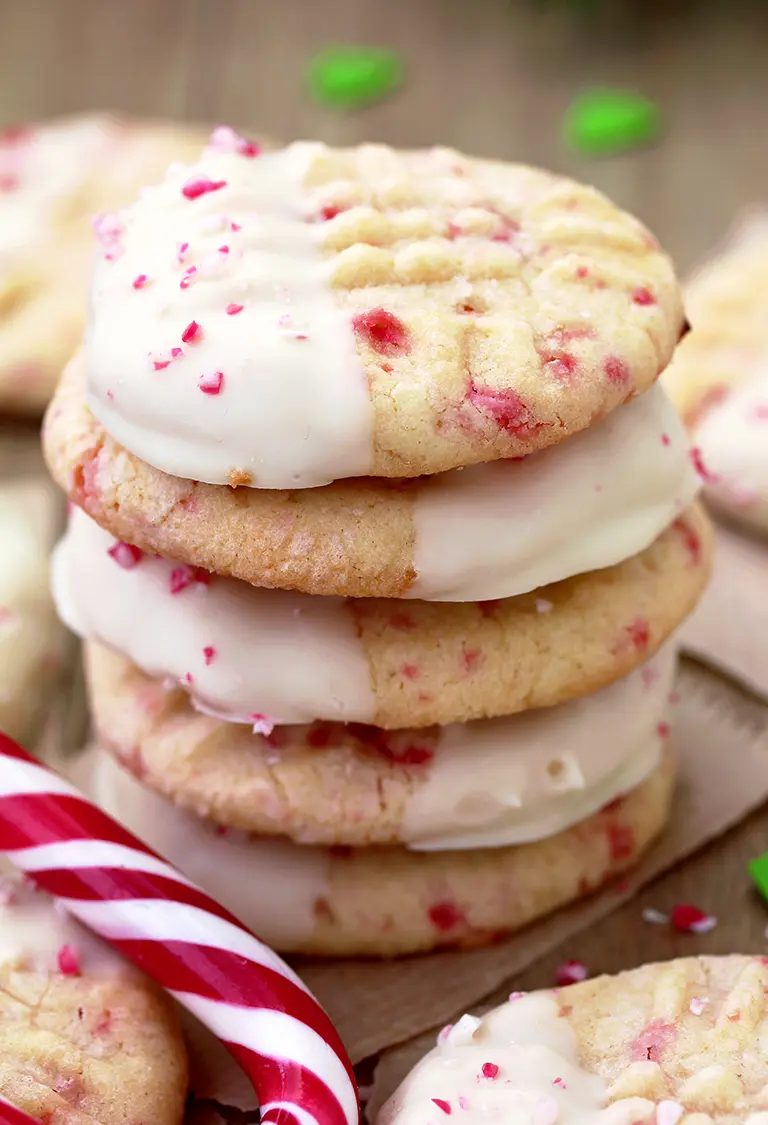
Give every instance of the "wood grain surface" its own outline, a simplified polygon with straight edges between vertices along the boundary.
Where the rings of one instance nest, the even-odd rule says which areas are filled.
[[[768,91],[768,5],[746,9],[729,2],[699,5],[695,15],[671,2],[651,19],[643,5],[635,17],[621,17],[617,0],[604,20],[579,24],[561,10],[543,10],[518,0],[195,0],[0,0],[0,123],[97,108],[212,122],[229,121],[286,139],[307,135],[335,143],[380,140],[403,145],[449,144],[472,152],[542,164],[593,182],[648,222],[686,271],[718,239],[739,207],[765,198],[767,161],[763,117]],[[717,914],[720,924],[708,937],[696,939],[694,948],[720,952],[764,950],[768,913],[748,887],[746,860],[768,848],[768,822],[761,812],[598,926],[526,973],[514,987],[541,985],[553,980],[554,966],[567,955],[605,971],[693,950],[692,939],[640,921],[644,904],[664,910],[679,901],[696,901]],[[654,148],[599,162],[573,157],[560,145],[559,122],[569,99],[584,86],[602,83],[634,86],[658,100],[667,122],[667,136]],[[402,53],[409,77],[401,94],[364,112],[338,115],[313,104],[303,89],[303,69],[312,54],[334,41],[386,45]],[[3,466],[36,459],[34,434],[8,430],[0,434]]]

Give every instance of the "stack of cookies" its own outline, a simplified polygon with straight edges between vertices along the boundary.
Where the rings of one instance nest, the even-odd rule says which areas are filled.
[[[283,951],[383,955],[486,942],[589,892],[634,862],[665,824],[674,779],[667,710],[676,662],[670,637],[697,601],[709,571],[710,529],[693,502],[698,486],[679,419],[656,382],[684,330],[679,292],[670,263],[641,225],[589,188],[529,168],[475,160],[445,149],[403,154],[378,145],[344,152],[302,143],[267,156],[228,130],[218,130],[198,166],[178,168],[104,227],[104,245],[93,276],[86,346],[66,370],[46,420],[45,447],[51,471],[77,507],[55,561],[55,593],[62,618],[85,640],[91,704],[100,747],[93,786],[103,804]]]

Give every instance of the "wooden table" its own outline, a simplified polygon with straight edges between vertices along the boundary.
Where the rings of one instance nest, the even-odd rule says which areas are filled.
[[[649,15],[649,4],[641,5],[642,19],[621,18],[619,0],[610,0],[611,17],[591,26],[574,24],[560,12],[543,14],[519,0],[255,0],[0,0],[0,121],[100,108],[247,125],[285,139],[310,135],[341,144],[371,139],[406,145],[446,143],[472,152],[539,163],[590,180],[647,221],[686,269],[707,251],[742,205],[763,198],[767,167],[762,107],[768,104],[767,5],[744,9],[731,3],[702,4],[699,16]],[[751,892],[744,868],[749,858],[768,848],[768,822],[761,812],[585,935],[526,973],[515,985],[524,988],[552,981],[554,965],[565,956],[581,959],[594,970],[614,970],[646,960],[673,956],[692,949],[689,938],[639,922],[644,904],[664,910],[681,900],[704,904],[719,916],[719,926],[694,948],[716,952],[764,950],[768,912]],[[634,85],[658,100],[669,125],[665,141],[654,149],[599,162],[573,158],[561,147],[557,128],[571,95],[595,82]],[[310,56],[333,41],[388,45],[402,53],[408,68],[408,84],[400,95],[365,112],[339,116],[314,105],[302,91],[302,71]]]

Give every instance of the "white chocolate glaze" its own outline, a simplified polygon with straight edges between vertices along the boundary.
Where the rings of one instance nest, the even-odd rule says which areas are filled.
[[[670,642],[651,660],[624,678],[594,694],[558,706],[524,712],[507,718],[444,726],[434,756],[406,808],[401,834],[410,848],[418,850],[463,849],[514,845],[549,837],[587,818],[608,802],[636,787],[659,763],[663,741],[663,721],[675,675],[676,653]]]
[[[55,551],[53,566],[54,597],[61,619],[80,637],[97,640],[125,654],[147,674],[173,678],[183,686],[199,709],[234,722],[302,723],[321,718],[344,721],[372,722],[374,709],[368,666],[352,617],[341,599],[258,589],[240,581],[212,576],[209,585],[193,581],[177,593],[171,593],[177,564],[147,555],[127,570],[108,553],[116,542],[81,511],[73,510],[67,534]]]
[[[172,166],[162,184],[148,189],[105,230],[105,252],[99,255],[92,284],[87,349],[88,406],[116,440],[151,465],[175,475],[217,484],[238,483],[267,488],[304,488],[370,472],[373,454],[373,412],[364,372],[357,358],[350,319],[335,304],[327,266],[317,250],[318,226],[313,222],[303,182],[323,146],[302,143],[259,157],[210,147],[196,167]],[[190,338],[184,330],[196,326]]]
[[[85,976],[98,976],[111,973],[132,974],[135,970],[107,945],[83,927],[45,894],[35,891],[32,886],[11,875],[12,869],[4,859],[0,864],[0,963],[10,963],[25,970],[55,973],[61,971],[61,966]],[[60,962],[60,953],[65,949],[64,960]]]
[[[700,452],[705,479],[705,494],[710,501],[738,521],[768,532],[768,370],[764,369],[755,372],[730,392],[723,401],[709,410],[695,432],[694,441]]]
[[[661,387],[656,386],[590,428],[552,448],[516,461],[502,461],[456,470],[425,480],[417,491],[414,512],[416,535],[414,563],[418,578],[406,596],[435,601],[467,601],[511,597],[578,574],[615,565],[647,548],[695,497],[701,485],[689,459],[687,438],[676,412]]]
[[[465,1015],[446,1035],[441,1035],[437,1046],[420,1061],[380,1111],[374,1125],[436,1125],[449,1115],[468,1125],[630,1125],[654,1121],[654,1103],[638,1097],[620,1099],[608,1105],[608,1091],[604,1079],[580,1066],[578,1043],[554,993],[540,992],[516,996],[480,1019]]]
[[[218,834],[215,825],[181,809],[141,784],[103,750],[93,752],[91,789],[96,802],[195,882],[214,893],[217,899],[269,944],[287,948],[312,934],[315,924],[315,902],[327,892],[328,851],[321,848],[300,847],[282,839],[254,839],[241,832]]]

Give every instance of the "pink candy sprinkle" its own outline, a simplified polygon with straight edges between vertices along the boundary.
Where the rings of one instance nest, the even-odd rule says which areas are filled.
[[[177,259],[180,263],[183,262],[185,255],[189,248],[189,242],[183,242],[178,244],[177,249]]]
[[[650,306],[655,304],[656,300],[652,292],[646,287],[639,287],[633,292],[632,297],[633,302],[640,306]]]
[[[154,371],[158,371],[166,369],[172,361],[183,354],[182,349],[178,347],[173,347],[170,352],[169,358],[156,358],[151,356]]]
[[[219,152],[228,153],[234,153],[249,158],[254,158],[260,155],[261,150],[258,145],[242,137],[231,128],[227,126],[219,126],[212,131],[208,144],[209,148]]]
[[[224,380],[224,376],[221,371],[217,371],[201,377],[198,383],[198,387],[205,395],[216,395],[220,394],[223,388]]]
[[[665,446],[669,446],[671,442],[669,435],[665,433],[662,433],[661,438],[661,443]]]
[[[499,1066],[490,1062],[482,1063],[481,1072],[484,1078],[491,1080],[494,1080],[497,1076],[499,1072]]]
[[[216,181],[211,180],[208,176],[203,175],[186,181],[181,190],[183,196],[189,200],[194,200],[206,194],[217,191],[227,186],[227,181],[224,180]]]
[[[132,283],[132,287],[136,290],[139,290],[145,287],[149,282],[148,276],[145,274],[139,274]]]
[[[690,450],[690,457],[694,468],[704,483],[713,484],[718,482],[718,476],[710,472],[705,465],[703,460],[702,453],[699,447],[692,447]]]
[[[244,307],[242,304],[230,303],[226,308],[226,314],[230,316],[234,316],[238,314],[242,311]]]
[[[186,327],[182,333],[181,339],[183,343],[191,343],[201,338],[202,334],[202,328],[197,322],[193,320]]]
[[[180,288],[183,290],[187,289],[194,281],[194,276],[197,272],[197,267],[191,266],[186,269],[185,273],[180,282]]]
[[[107,551],[108,555],[122,568],[128,570],[133,568],[143,559],[143,551],[135,546],[123,541],[118,541]]]
[[[525,992],[521,991],[514,991],[510,993],[508,998],[509,1002],[514,1002],[521,999],[525,997]]]
[[[565,986],[580,982],[586,979],[588,975],[587,967],[582,963],[576,960],[569,960],[557,967],[556,972],[556,981],[559,986]]]
[[[670,728],[669,724],[665,721],[661,721],[657,724],[656,731],[658,737],[664,739],[669,737],[670,732]]]
[[[274,721],[264,714],[260,713],[254,713],[249,716],[249,720],[253,725],[253,733],[262,735],[266,737],[270,735],[274,729],[275,725]]]
[[[558,1088],[563,1089],[567,1089],[567,1085],[562,1077],[558,1077],[553,1080],[552,1085]]]
[[[65,944],[58,950],[57,961],[59,971],[64,975],[69,976],[76,976],[80,975],[80,968],[78,955],[76,950],[72,945]]]
[[[444,901],[433,904],[427,911],[428,918],[435,929],[441,932],[447,932],[463,924],[466,920],[462,911],[458,905],[450,901]]]
[[[171,595],[175,595],[183,591],[193,584],[208,585],[212,579],[210,573],[203,568],[185,565],[174,567],[171,573],[169,587]]]
[[[431,1098],[432,1102],[447,1115],[451,1115],[452,1111],[451,1106],[449,1102],[443,1099],[437,1098]]]
[[[107,249],[115,247],[118,243],[124,231],[117,216],[113,213],[97,214],[92,219],[92,225],[96,238],[100,245]]]
[[[398,318],[385,309],[379,307],[354,315],[352,322],[354,331],[358,338],[364,340],[376,353],[391,356],[410,351],[410,336],[406,327]]]
[[[216,656],[216,649],[212,646],[207,646],[202,649],[206,666],[210,666]]]
[[[699,934],[706,934],[716,927],[717,921],[713,916],[708,915],[696,906],[689,904],[676,904],[670,914],[670,921],[673,928],[679,932],[691,932]]]
[[[469,1111],[470,1107],[469,1099],[463,1095],[458,1096],[458,1102],[459,1106],[462,1111]]]

